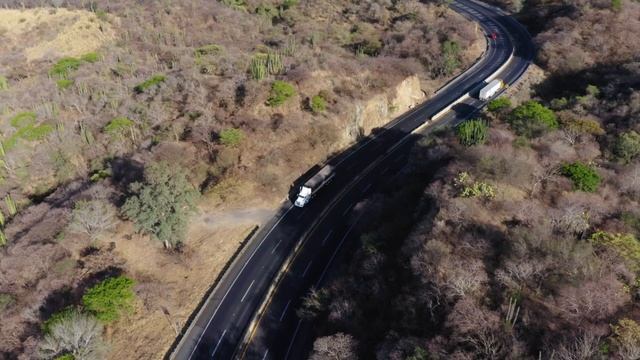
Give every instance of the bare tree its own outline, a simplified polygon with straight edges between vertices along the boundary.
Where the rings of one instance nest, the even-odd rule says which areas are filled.
[[[102,336],[103,328],[101,324],[95,317],[75,311],[72,311],[70,315],[62,319],[51,326],[50,331],[45,337],[41,343],[39,349],[40,355],[46,359],[51,359],[64,354],[72,354],[76,360],[94,360],[102,359],[105,353],[106,349],[105,345],[102,340]]]
[[[581,238],[591,225],[589,222],[590,218],[588,210],[581,206],[574,205],[570,205],[552,214],[552,223],[557,231],[567,234],[578,234]]]
[[[93,200],[89,201],[81,200],[76,203],[72,215],[72,219],[69,226],[70,230],[77,233],[85,234],[92,240],[96,239],[106,232],[112,230],[116,223],[116,211],[113,205],[104,200]]]
[[[599,353],[600,337],[587,331],[575,337],[567,340],[559,345],[555,350],[551,357],[551,360],[577,360],[592,359]]]
[[[356,352],[356,342],[351,335],[341,333],[337,333],[333,335],[319,338],[315,340],[312,353],[309,360],[344,360],[357,359]]]
[[[534,173],[533,178],[533,184],[530,191],[530,194],[533,195],[542,187],[544,186],[556,176],[560,170],[559,166],[556,165],[544,166],[541,170]]]

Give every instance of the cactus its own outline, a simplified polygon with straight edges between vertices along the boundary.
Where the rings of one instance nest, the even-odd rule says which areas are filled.
[[[10,194],[9,194],[5,196],[5,203],[9,212],[10,217],[11,216],[15,216],[13,215],[17,214],[17,208],[15,202],[12,198]]]
[[[3,228],[5,224],[5,219],[4,215],[0,210],[0,227],[2,227]]]
[[[516,307],[517,303],[517,299],[513,298],[509,298],[509,305],[505,320],[506,325],[511,329],[513,329],[517,321],[518,315],[519,315],[520,307],[518,306]]]
[[[251,61],[250,68],[250,72],[253,79],[258,81],[262,80],[266,77],[267,73],[266,61],[263,57],[255,56]]]
[[[93,143],[94,139],[92,132],[83,124],[85,123],[81,123],[80,126],[80,132],[83,139],[88,145],[91,145]]]
[[[283,54],[287,56],[293,56],[296,54],[297,50],[297,45],[295,37],[291,36],[288,39],[283,51]]]
[[[7,239],[3,231],[1,229],[0,231],[0,247],[3,246],[5,246],[7,242]]]
[[[277,52],[269,52],[267,56],[266,64],[267,66],[268,73],[274,75],[280,74],[284,69],[284,65],[283,64],[281,55]]]

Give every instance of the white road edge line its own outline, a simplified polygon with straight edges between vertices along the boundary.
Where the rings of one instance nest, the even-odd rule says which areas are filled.
[[[291,298],[287,303],[279,319],[280,322],[282,322],[282,321],[285,316],[289,306],[291,302]]]
[[[345,209],[345,212],[344,210],[342,214],[343,216],[345,215],[350,211],[352,210],[352,204],[351,204]]]
[[[351,225],[334,251],[318,281],[315,285],[316,289],[320,283],[323,279],[328,269],[339,250],[347,237],[350,233],[353,228],[358,222],[362,215],[361,214],[352,225]],[[288,360],[290,352],[302,322],[302,319],[300,319],[295,330],[288,347],[287,351],[285,355],[285,360]]]
[[[332,255],[324,269],[319,279],[315,284],[315,288],[318,288],[318,286],[323,279],[330,266],[338,252],[342,246],[345,240],[351,232],[352,230],[358,222],[362,214],[354,221],[354,222],[349,228],[334,251]]]
[[[276,244],[272,250],[271,253],[274,254],[276,250],[279,246],[283,239],[280,239]]]
[[[312,263],[312,262],[311,260],[305,268],[303,272],[302,277],[305,277]]]
[[[295,330],[291,341],[288,347],[287,351],[285,355],[285,360],[286,360],[289,358],[289,354],[293,345],[293,341],[296,337],[302,322],[302,319],[300,319],[297,325]]]
[[[327,240],[332,234],[334,230],[332,230],[334,229],[330,230],[324,238],[321,244],[321,246],[324,246],[325,245]]]
[[[241,299],[241,302],[243,302],[250,290],[255,282],[255,280],[253,280],[247,289],[245,293]]]
[[[370,189],[373,184],[371,183],[367,185],[362,191],[362,193],[366,193],[365,192]]]
[[[191,359],[208,328],[211,323],[215,317],[220,307],[233,286],[255,254],[257,253],[257,251],[268,237],[270,234],[277,226],[286,216],[293,207],[293,205],[291,205],[278,221],[275,223],[269,231],[263,238],[259,244],[258,244],[249,258],[245,263],[223,296],[212,316],[211,316],[191,353],[188,359]]]
[[[226,329],[225,329],[222,334],[215,347],[212,353],[211,352],[211,357],[213,358],[219,347],[227,331]]]
[[[269,350],[270,349],[267,349],[264,354],[262,358],[262,360],[265,360],[268,354]]]

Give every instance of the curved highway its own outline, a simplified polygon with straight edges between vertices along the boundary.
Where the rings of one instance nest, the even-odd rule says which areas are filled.
[[[332,262],[342,245],[356,236],[358,215],[354,208],[355,204],[372,192],[380,183],[392,177],[406,159],[413,139],[418,137],[417,133],[431,130],[435,124],[445,126],[464,120],[483,107],[485,103],[477,99],[477,92],[487,78],[492,75],[512,85],[525,72],[534,55],[534,47],[526,30],[512,18],[496,8],[471,0],[456,0],[450,5],[454,10],[479,23],[486,34],[498,33],[496,40],[488,39],[487,49],[482,59],[424,103],[391,122],[382,129],[328,162],[336,167],[336,176],[305,208],[295,208],[287,201],[276,216],[258,232],[231,266],[192,322],[174,351],[168,357],[172,359],[297,359],[303,357],[308,346],[309,325],[298,318],[295,311],[300,305],[301,299],[312,286],[320,286]],[[441,112],[455,102],[450,111]]]

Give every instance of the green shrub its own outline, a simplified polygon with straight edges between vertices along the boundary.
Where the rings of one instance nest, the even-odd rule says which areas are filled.
[[[56,76],[60,78],[66,78],[71,71],[75,71],[81,66],[82,62],[81,60],[76,58],[70,57],[64,57],[57,62],[48,73],[52,76]]]
[[[637,234],[635,235],[640,235],[640,216],[631,212],[623,212],[620,217],[623,222],[628,226],[633,229],[633,231]]]
[[[219,45],[213,44],[209,44],[204,46],[196,48],[194,51],[194,55],[198,57],[199,56],[214,55],[219,53],[222,52],[223,48]]]
[[[487,105],[487,109],[491,112],[495,113],[510,109],[512,105],[512,104],[509,98],[504,97],[500,97],[490,101]]]
[[[9,86],[7,78],[1,75],[0,76],[0,90],[6,90],[10,87]]]
[[[52,133],[55,129],[52,125],[48,124],[42,124],[37,126],[27,126],[21,129],[17,132],[22,139],[29,141],[37,141],[45,139],[48,135]]]
[[[22,112],[10,119],[10,124],[18,130],[13,134],[2,141],[3,151],[8,151],[14,149],[20,139],[28,141],[37,141],[42,140],[55,130],[52,125],[48,124],[35,125],[36,121],[36,114],[32,112]]]
[[[295,89],[292,84],[282,81],[276,80],[272,85],[272,86],[269,98],[267,100],[267,105],[273,107],[278,106],[282,104],[287,100],[295,95]]]
[[[487,183],[472,180],[470,175],[466,172],[461,172],[454,180],[454,184],[460,191],[459,195],[466,198],[477,197],[482,197],[490,199],[495,197],[495,188],[491,185]]]
[[[244,136],[244,134],[242,130],[234,128],[228,128],[230,129],[225,129],[221,131],[219,135],[220,141],[223,145],[233,147],[238,146],[241,142]]]
[[[144,92],[148,89],[154,86],[158,85],[163,82],[166,81],[166,77],[163,75],[155,75],[150,78],[139,84],[134,87],[134,91],[139,94]]]
[[[15,301],[13,297],[9,294],[4,293],[0,293],[0,315],[7,308],[12,305]]]
[[[636,272],[640,271],[640,241],[634,236],[630,234],[614,234],[601,231],[598,231],[591,236],[591,240],[595,245],[614,250],[617,253],[624,259],[632,271]]]
[[[485,121],[477,119],[473,119],[464,122],[457,126],[456,132],[459,141],[462,145],[466,146],[470,146],[482,144],[486,141],[488,125]]]
[[[584,119],[570,117],[562,120],[562,125],[564,129],[574,133],[580,134],[599,135],[603,135],[605,132],[598,121],[590,119]]]
[[[428,360],[432,358],[432,357],[429,352],[421,347],[417,346],[414,349],[413,355],[410,356],[405,359],[408,360]]]
[[[118,319],[123,313],[128,311],[132,308],[135,295],[133,291],[134,281],[124,276],[119,276],[106,279],[87,290],[82,299],[84,307],[89,311],[95,314],[96,318],[104,323],[109,323]]]
[[[614,152],[619,159],[626,163],[630,162],[636,157],[640,154],[640,134],[632,130],[628,132],[622,133],[616,140],[614,148]]]
[[[624,356],[621,352],[620,354],[622,358],[636,358],[638,344],[640,344],[640,324],[633,320],[628,318],[624,318],[619,320],[617,324],[611,327],[615,336],[613,337],[612,342],[618,350],[626,349],[627,356]]]
[[[65,354],[55,357],[54,360],[76,360],[75,356],[72,354],[68,353],[66,354]]]
[[[622,8],[622,0],[611,0],[611,6],[614,11],[620,11]]]
[[[266,4],[261,4],[256,7],[255,12],[256,14],[265,18],[268,20],[270,20],[278,16],[279,16],[279,12],[277,8],[275,6]]]
[[[132,127],[134,126],[134,122],[126,117],[118,117],[110,121],[103,129],[104,132],[110,135],[115,136],[121,136]]]
[[[511,113],[508,120],[509,124],[518,135],[525,136],[529,138],[533,138],[538,137],[551,130],[558,128],[558,123],[556,115],[553,111],[536,101],[530,100],[515,108]]]
[[[587,94],[591,96],[596,97],[600,94],[600,89],[595,85],[589,84],[586,88],[585,90]]]
[[[85,62],[92,63],[93,63],[97,62],[101,60],[101,56],[99,53],[95,52],[90,52],[83,55],[82,55],[80,59]]]
[[[463,188],[460,195],[463,197],[474,197],[495,198],[495,188],[491,185],[487,183],[483,182],[475,182],[470,185]]]
[[[325,111],[327,107],[327,103],[323,96],[319,95],[314,95],[310,100],[309,105],[312,112],[317,114]]]
[[[574,190],[589,192],[596,192],[601,182],[601,179],[597,172],[592,166],[579,162],[575,162],[573,163],[564,165],[561,169],[561,174],[572,180]]]
[[[374,57],[379,55],[382,49],[383,45],[382,41],[378,38],[372,38],[370,39],[366,39],[356,44],[355,43],[356,55],[361,56],[365,56],[363,55]]]
[[[459,59],[461,51],[459,44],[455,41],[447,40],[442,43],[441,47],[442,53],[443,63],[441,71],[443,73],[440,75],[449,75],[460,66],[460,61]]]
[[[17,129],[27,126],[31,125],[35,125],[37,116],[34,112],[22,112],[17,114],[12,118],[11,117],[10,122],[11,126]]]
[[[282,8],[285,10],[287,10],[299,4],[299,0],[284,0],[281,5],[281,9]]]
[[[70,79],[60,79],[56,81],[57,87],[62,90],[64,90],[68,88],[74,84],[74,81]]]
[[[165,163],[153,163],[145,169],[143,182],[136,182],[131,185],[132,194],[126,201],[122,208],[123,215],[133,221],[138,231],[148,234],[164,243],[165,247],[169,248],[182,242],[186,231],[189,215],[195,207],[195,203],[199,196],[199,192],[186,180],[185,171],[175,166],[170,166]]]
[[[569,103],[568,99],[564,97],[560,98],[556,98],[552,99],[550,103],[550,107],[555,110],[559,110],[563,109],[567,107]]]
[[[71,318],[75,312],[79,311],[72,307],[68,307],[64,309],[59,311],[58,311],[53,314],[46,320],[41,324],[41,329],[44,334],[48,334],[54,325],[62,322],[67,319]]]
[[[94,11],[97,19],[103,22],[107,22],[108,20],[108,15],[106,11],[101,9],[98,9]]]
[[[221,3],[226,5],[236,10],[242,11],[246,11],[247,9],[247,5],[245,1],[246,0],[219,0]]]

